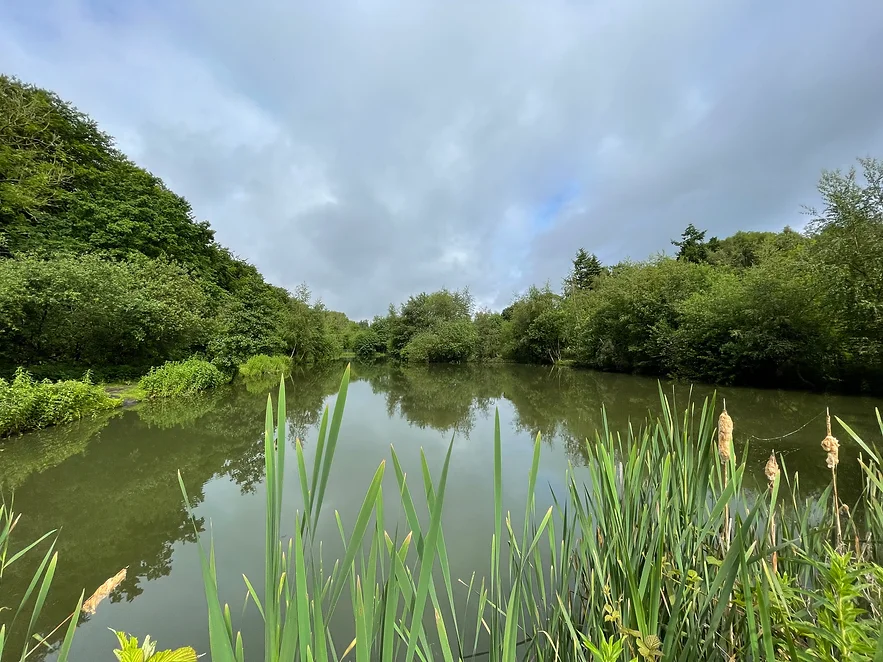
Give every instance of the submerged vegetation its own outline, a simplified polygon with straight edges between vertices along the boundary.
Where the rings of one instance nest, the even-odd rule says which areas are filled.
[[[38,381],[22,369],[18,369],[11,381],[0,378],[0,437],[76,420],[92,414],[119,406],[122,401],[109,396],[103,388],[93,384],[89,373],[81,380],[69,380],[54,382],[47,380]]]
[[[157,368],[152,368],[149,373],[140,379],[139,386],[149,398],[192,395],[202,391],[216,387],[228,381],[224,374],[213,364],[202,359],[192,358],[185,361],[170,361]]]

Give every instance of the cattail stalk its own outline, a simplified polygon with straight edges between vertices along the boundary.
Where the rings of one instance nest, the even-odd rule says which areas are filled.
[[[839,441],[832,435],[831,428],[831,422],[829,410],[826,409],[826,422],[827,434],[820,445],[827,454],[826,459],[826,465],[832,471],[833,491],[833,501],[834,515],[836,530],[836,545],[838,551],[842,551],[842,534],[840,514],[840,505],[837,486],[837,475],[836,468],[839,463]]]
[[[718,447],[719,455],[723,468],[723,488],[726,490],[728,483],[729,461],[731,456],[731,452],[734,424],[726,409],[726,403],[724,399],[724,408],[719,418],[718,435]],[[729,502],[726,503],[724,511],[724,550],[728,549],[730,540],[730,521]]]
[[[765,466],[765,472],[769,485],[771,492],[780,473],[780,470],[774,453],[771,453],[770,457]],[[775,506],[771,501],[770,524],[770,545],[775,548],[777,543],[776,532]],[[778,556],[777,551],[773,551],[772,558],[772,565],[773,575],[777,574],[777,566]]]

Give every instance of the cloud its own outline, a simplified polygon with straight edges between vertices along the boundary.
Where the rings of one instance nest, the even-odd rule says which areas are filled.
[[[883,53],[883,5],[872,0],[763,3],[756,0],[641,2],[637,0],[580,0],[443,2],[375,0],[331,5],[285,0],[112,3],[108,0],[47,0],[0,5],[0,58],[5,72],[54,90],[97,119],[128,154],[190,200],[198,217],[210,220],[220,240],[257,265],[272,282],[291,288],[304,281],[330,306],[357,318],[370,316],[420,290],[468,286],[480,303],[500,307],[531,282],[559,284],[577,247],[584,246],[607,262],[664,251],[689,221],[720,236],[739,230],[801,224],[800,205],[812,201],[821,169],[849,166],[857,156],[883,155],[883,87],[876,82]]]

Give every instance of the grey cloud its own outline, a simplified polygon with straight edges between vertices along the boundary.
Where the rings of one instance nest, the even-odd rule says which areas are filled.
[[[0,9],[0,58],[12,73],[59,91],[121,138],[121,146],[192,201],[197,216],[211,220],[220,240],[257,265],[274,282],[292,288],[303,280],[332,307],[366,318],[422,289],[468,286],[479,301],[499,306],[531,282],[559,283],[577,246],[583,245],[610,261],[661,251],[691,221],[721,236],[738,229],[800,224],[799,204],[811,201],[821,168],[842,166],[883,147],[883,88],[874,72],[883,55],[883,4],[870,0],[763,3],[752,0],[641,2],[637,0],[455,3],[379,0],[347,6],[277,0],[133,4],[113,17],[85,0],[56,0],[36,9]],[[538,228],[535,210],[573,183],[580,192],[547,230]],[[36,21],[54,24],[53,39],[37,38]]]

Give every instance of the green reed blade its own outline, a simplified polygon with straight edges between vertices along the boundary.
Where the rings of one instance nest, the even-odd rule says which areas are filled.
[[[394,448],[391,447],[391,455],[394,467],[396,478],[399,485],[401,502],[412,533],[417,534],[416,547],[418,555],[423,554],[423,537],[418,517],[411,494],[406,482],[406,475],[403,471]]]
[[[327,405],[323,409],[321,421],[317,438],[315,456],[313,462],[312,478],[309,491],[310,495],[309,513],[312,519],[314,516],[314,500],[316,499],[321,467],[324,457],[329,417],[329,409]]]
[[[54,551],[46,569],[39,590],[37,594],[29,623],[25,635],[25,641],[23,650],[22,659],[28,656],[28,645],[35,626],[43,607],[57,567],[58,553]]]
[[[268,394],[265,418],[265,432],[264,436],[265,456],[265,479],[266,503],[264,596],[265,602],[265,659],[270,662],[277,658],[279,649],[280,607],[276,594],[278,579],[282,571],[279,547],[281,516],[281,506],[278,502],[278,493],[277,456],[276,452],[272,401]]]
[[[405,662],[412,662],[416,650],[417,638],[422,632],[422,617],[432,575],[432,570],[437,552],[438,543],[441,526],[441,517],[453,443],[450,443],[448,448],[442,470],[437,491],[435,505],[431,512],[430,525],[420,562],[420,569],[415,598],[411,618],[410,633],[406,655]]]
[[[439,548],[438,553],[439,563],[453,620],[454,631],[458,644],[461,640],[459,626],[456,615],[456,609],[454,601],[447,550],[442,526],[439,535]],[[431,475],[423,450],[421,448],[421,464],[424,483],[425,494],[427,501],[428,508],[431,512],[434,506],[435,496]],[[454,440],[452,436],[451,446]]]
[[[338,440],[342,418],[345,406],[350,376],[350,365],[348,364],[342,377],[331,421],[328,440],[324,455],[318,492],[315,503],[314,526],[317,526],[318,519],[322,504]]]
[[[84,598],[84,591],[82,591],[75,609],[70,618],[70,622],[68,626],[57,656],[56,662],[67,662],[70,650],[79,620],[79,616],[81,611]],[[2,644],[0,644],[0,659],[2,659]]]
[[[179,484],[190,519],[197,537],[197,543],[208,612],[210,649],[212,662],[236,662],[231,642],[226,635],[224,616],[221,609],[214,563],[214,550],[213,541],[210,542],[210,557],[207,559],[199,537],[199,533],[195,519],[189,505],[190,501],[186,491],[180,471],[178,475]]]
[[[53,529],[31,543],[4,561],[2,566],[5,568],[10,566],[18,559],[35,547],[44,540],[56,532],[57,530]]]
[[[10,626],[15,623],[19,615],[24,608],[44,574],[45,567],[49,564],[54,552],[56,541],[53,541],[44,555],[40,564],[34,573],[30,582],[21,599],[14,615],[10,622]]]
[[[435,609],[435,620],[439,638],[441,643],[442,651],[445,662],[454,662],[454,658],[449,643],[448,635],[444,624],[444,620],[439,610]]]
[[[257,608],[261,616],[266,624],[266,619],[262,605],[260,600],[256,592],[247,576],[243,574],[242,576],[247,588],[247,597],[251,597]]]
[[[350,572],[354,559],[360,548],[373,510],[377,500],[385,469],[385,462],[383,460],[375,473],[360,509],[351,535],[346,544],[346,549],[344,559],[340,567],[343,573]],[[343,581],[332,582],[333,588],[330,601],[328,614],[333,613],[344,586]]]

